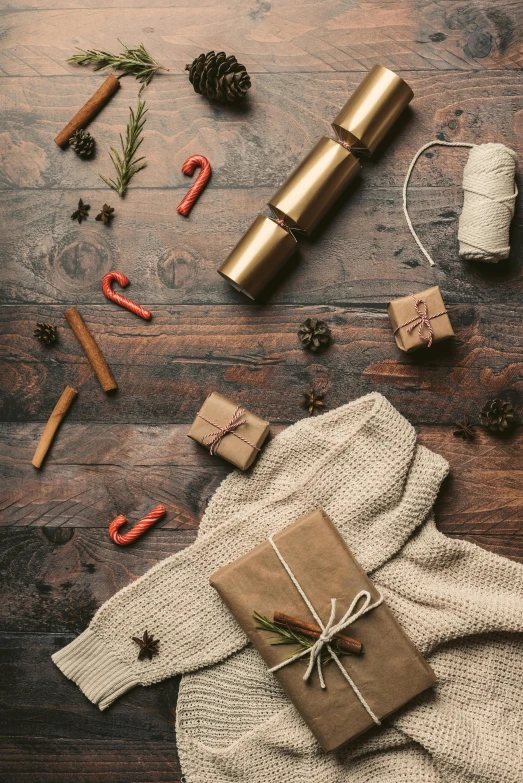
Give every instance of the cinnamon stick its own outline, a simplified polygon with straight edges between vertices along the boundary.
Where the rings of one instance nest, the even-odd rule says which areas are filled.
[[[117,384],[105,359],[83,319],[75,307],[71,307],[63,313],[85,352],[93,368],[104,391],[107,392],[117,389]]]
[[[281,626],[300,633],[310,638],[318,639],[322,633],[320,627],[286,615],[280,612],[274,611],[273,621],[276,625]],[[337,633],[333,638],[337,645],[346,652],[357,654],[363,654],[363,645],[359,641],[341,633]]]
[[[33,466],[37,468],[41,468],[42,464],[60,425],[64,417],[77,395],[77,391],[68,385],[63,392],[53,410],[47,422],[33,457],[32,462]]]
[[[82,128],[86,127],[89,123],[120,87],[120,81],[111,73],[100,87],[56,137],[55,142],[60,147],[64,147],[74,132]]]

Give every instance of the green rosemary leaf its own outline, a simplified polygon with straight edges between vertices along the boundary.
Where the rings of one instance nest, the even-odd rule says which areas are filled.
[[[277,625],[266,617],[257,612],[253,612],[253,618],[256,622],[256,629],[271,632],[275,635],[275,640],[270,642],[271,646],[292,645],[299,647],[303,650],[309,649],[314,645],[315,640],[290,629],[282,626]],[[330,646],[335,654],[339,657],[349,654],[337,646],[336,642],[331,642]],[[322,664],[327,663],[332,660],[329,650],[325,647],[322,652],[321,659]],[[285,660],[288,660],[296,655],[296,651],[289,654]]]
[[[122,71],[124,75],[134,75],[137,80],[142,83],[142,89],[149,84],[155,73],[159,70],[169,70],[156,62],[148,53],[142,43],[137,47],[127,47],[119,38],[118,41],[125,50],[120,54],[115,55],[103,50],[78,50],[80,53],[68,58],[67,62],[85,66],[93,66],[95,71],[112,68]]]
[[[122,197],[125,193],[129,183],[133,176],[146,167],[146,163],[141,162],[145,160],[145,156],[135,157],[143,141],[142,133],[146,120],[145,102],[139,102],[135,113],[130,106],[130,116],[126,130],[125,143],[122,135],[120,133],[121,155],[114,147],[110,148],[109,156],[116,172],[115,179],[109,179],[100,174],[101,179]]]

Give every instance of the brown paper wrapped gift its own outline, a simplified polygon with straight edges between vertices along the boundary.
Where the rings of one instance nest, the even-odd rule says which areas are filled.
[[[270,423],[244,409],[214,391],[208,396],[190,428],[188,437],[207,447],[212,454],[216,454],[243,470],[248,469],[257,457],[261,448],[269,433]]]
[[[339,660],[375,717],[379,722],[436,682],[435,675],[408,638],[384,602],[357,619],[343,633],[363,643],[362,655],[342,655]],[[368,591],[372,604],[381,598],[378,591],[349,551],[336,528],[323,511],[316,510],[274,535],[272,540],[325,626],[331,613],[331,598],[337,598],[336,623],[345,614],[360,591]],[[211,576],[210,583],[218,592],[270,669],[300,649],[293,646],[270,644],[277,638],[273,632],[256,629],[255,611],[272,620],[275,610],[308,623],[316,622],[270,542],[267,541],[236,561],[223,567]],[[325,751],[333,750],[370,728],[376,723],[333,660],[322,665],[325,689],[321,688],[318,671],[314,669],[308,681],[303,679],[309,660],[308,654],[274,672],[277,679]]]
[[[434,286],[421,292],[390,301],[387,305],[387,310],[397,344],[402,351],[410,352],[422,347],[429,347],[433,344],[454,336],[454,332],[438,286]]]

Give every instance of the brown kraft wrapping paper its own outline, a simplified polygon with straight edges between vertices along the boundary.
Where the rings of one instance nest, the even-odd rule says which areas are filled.
[[[387,606],[383,603],[348,626],[344,633],[362,642],[364,654],[341,656],[340,660],[371,709],[380,721],[437,682],[434,673],[413,645]],[[332,597],[337,599],[336,621],[341,619],[360,590],[368,590],[374,603],[380,594],[352,555],[332,522],[322,510],[316,510],[274,535],[273,540],[324,624],[329,620]],[[270,669],[300,649],[285,645],[270,645],[276,637],[269,631],[257,630],[253,611],[272,619],[275,610],[307,622],[315,622],[268,540],[234,562],[223,567],[211,576],[210,583],[215,588]],[[282,687],[325,751],[332,751],[374,726],[373,720],[333,661],[322,665],[326,689],[321,689],[316,669],[306,683],[303,678],[309,659],[307,655],[274,673]]]
[[[225,434],[216,449],[216,454],[242,470],[246,470],[252,465],[269,433],[270,429],[270,423],[242,408],[241,419],[246,421],[232,432]],[[188,437],[208,448],[212,440],[209,435],[216,433],[220,427],[224,427],[228,424],[238,408],[237,404],[214,391],[206,399],[188,432]]]
[[[426,304],[427,315],[433,333],[432,338],[432,344],[454,337],[454,332],[448,314],[432,317],[447,310],[443,301],[439,287],[435,286],[423,291],[390,301],[387,305],[387,310],[397,345],[403,352],[410,352],[429,345],[429,331],[426,324],[421,324],[421,333],[423,337],[419,335],[419,325],[415,324],[413,329],[408,332],[409,327],[401,325],[418,318],[418,314],[415,304],[416,300],[423,300]],[[425,312],[425,304],[419,304],[420,312]]]

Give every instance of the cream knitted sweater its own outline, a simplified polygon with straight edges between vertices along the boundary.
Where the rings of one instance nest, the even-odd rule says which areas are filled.
[[[66,676],[75,681],[89,699],[104,709],[128,689],[184,672],[178,704],[177,739],[186,783],[265,783],[286,780],[321,783],[520,783],[523,779],[523,645],[523,567],[462,541],[448,539],[437,531],[430,510],[448,467],[446,461],[416,443],[414,428],[379,394],[372,394],[319,417],[298,422],[269,443],[251,474],[232,473],[221,485],[209,505],[196,543],[159,564],[102,606],[86,631],[52,658]],[[378,727],[335,753],[325,755],[209,584],[209,575],[317,506],[324,508],[407,632],[438,675],[438,685]],[[139,662],[132,636],[141,636],[145,629],[161,640],[159,657]],[[202,627],[208,644],[202,648]]]

